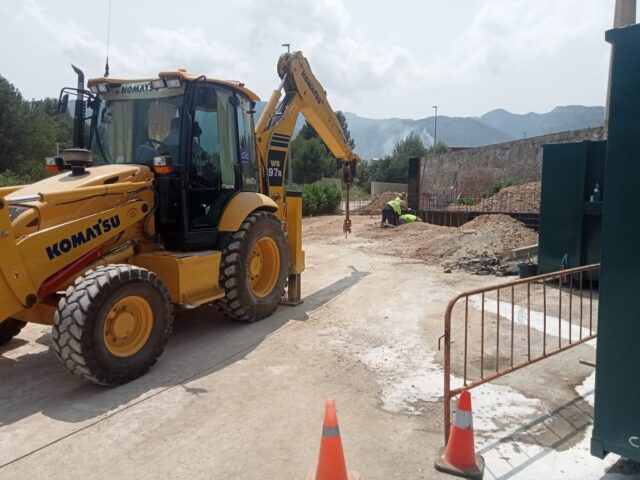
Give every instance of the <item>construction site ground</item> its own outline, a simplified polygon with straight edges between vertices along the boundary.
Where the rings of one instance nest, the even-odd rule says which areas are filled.
[[[230,322],[210,306],[177,312],[174,333],[157,365],[146,376],[119,388],[102,388],[68,375],[53,355],[49,327],[32,324],[0,351],[0,479],[99,479],[301,479],[316,466],[325,398],[335,398],[348,468],[358,471],[364,479],[418,479],[451,478],[435,471],[432,464],[443,441],[443,367],[437,339],[443,332],[443,315],[447,303],[457,292],[508,280],[456,271],[444,273],[440,263],[404,255],[402,245],[417,247],[413,232],[431,227],[422,226],[381,232],[377,227],[378,217],[354,216],[352,235],[345,239],[341,232],[343,217],[333,216],[304,219],[306,270],[303,276],[303,305],[279,308],[273,316],[253,325]],[[486,459],[485,478],[604,479],[640,479],[636,466],[611,455],[603,461],[589,456],[594,384],[593,368],[579,364],[578,359],[595,360],[593,341],[472,390],[477,449]]]

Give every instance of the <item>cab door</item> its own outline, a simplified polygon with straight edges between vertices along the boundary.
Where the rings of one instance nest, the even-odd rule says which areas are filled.
[[[182,124],[183,132],[181,136],[181,196],[182,223],[181,230],[163,236],[169,249],[190,250],[214,248],[218,240],[218,232],[216,228],[225,206],[240,186],[241,180],[238,158],[237,100],[232,90],[202,82],[193,82],[187,89],[185,104],[186,114]]]

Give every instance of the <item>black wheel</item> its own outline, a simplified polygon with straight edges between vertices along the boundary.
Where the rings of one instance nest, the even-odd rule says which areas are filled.
[[[23,329],[27,322],[12,318],[8,318],[0,323],[0,346],[1,346],[7,343],[18,334]]]
[[[280,220],[271,213],[263,212],[254,212],[247,217],[238,231],[234,233],[223,253],[220,274],[220,284],[225,290],[225,298],[219,300],[219,304],[226,315],[235,320],[254,322],[271,314],[276,308],[283,295],[288,272],[289,260],[289,248],[288,241]]]
[[[172,309],[166,287],[154,273],[142,268],[130,265],[109,265],[88,272],[67,289],[54,316],[53,335],[54,351],[62,363],[71,373],[98,384],[115,386],[126,383],[146,373],[162,353],[172,329],[173,320]]]

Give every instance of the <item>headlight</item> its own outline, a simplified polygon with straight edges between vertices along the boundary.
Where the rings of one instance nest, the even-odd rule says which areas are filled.
[[[30,207],[28,207],[17,205],[9,205],[9,213],[10,219],[12,222],[21,214],[30,209]]]

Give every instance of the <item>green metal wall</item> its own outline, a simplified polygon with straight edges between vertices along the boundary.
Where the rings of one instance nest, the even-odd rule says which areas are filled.
[[[602,202],[589,202],[596,183],[599,183],[601,198],[604,198],[604,170],[606,141],[595,142],[586,141],[577,143],[543,145],[542,182],[539,232],[538,273],[547,273],[557,271],[560,267],[563,256],[568,254],[569,268],[600,262],[601,231],[602,225]]]
[[[601,457],[612,452],[640,462],[640,303],[640,224],[636,218],[640,189],[640,24],[607,32],[606,39],[613,44],[611,87],[605,178],[607,188],[603,216],[602,245],[602,259],[597,353],[596,358],[595,415],[591,447],[592,454]]]

